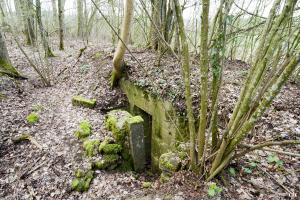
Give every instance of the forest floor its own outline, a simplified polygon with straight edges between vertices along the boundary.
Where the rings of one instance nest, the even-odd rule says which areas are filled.
[[[109,78],[113,53],[113,48],[105,45],[89,45],[78,59],[80,48],[85,47],[81,41],[69,40],[66,44],[66,51],[55,50],[56,57],[49,59],[50,65],[53,69],[52,87],[43,87],[37,76],[17,47],[12,43],[7,44],[12,63],[29,79],[14,81],[6,77],[0,77],[0,199],[178,199],[207,199],[208,184],[201,181],[199,177],[186,171],[176,173],[168,183],[161,183],[158,175],[147,172],[139,174],[132,172],[104,171],[97,171],[92,183],[88,192],[82,193],[71,191],[70,184],[74,176],[75,169],[87,165],[89,159],[84,157],[81,143],[75,138],[73,133],[77,128],[80,121],[86,119],[92,123],[93,137],[102,138],[111,133],[105,129],[103,122],[105,113],[112,109],[122,107],[127,104],[125,95],[119,90],[110,90],[109,85]],[[299,146],[285,146],[273,148],[277,150],[298,154],[294,156],[264,151],[256,151],[231,164],[231,168],[224,173],[225,181],[215,180],[223,190],[215,199],[300,199],[300,162],[299,158],[300,150]],[[247,139],[247,143],[271,140],[300,139],[300,86],[289,83],[284,88],[269,110],[255,127],[253,137]],[[225,78],[221,96],[220,115],[227,119],[238,95],[242,76],[248,68],[245,64],[238,61],[231,61],[225,69]],[[95,109],[90,109],[72,106],[71,99],[75,94],[97,99],[97,105]],[[20,144],[13,144],[12,138],[25,133],[30,134],[39,145],[28,141]],[[38,124],[30,125],[26,120],[26,116],[33,111],[37,112],[40,117]],[[143,60],[142,64],[154,56],[140,49],[135,54],[138,59]],[[147,81],[147,77],[142,78],[136,74],[137,70],[133,67],[129,71],[141,80]],[[147,189],[142,187],[144,181],[152,181],[152,187]],[[277,165],[269,160],[278,157]],[[29,53],[31,47],[24,47]],[[127,56],[128,61],[133,60]],[[35,54],[30,55],[33,59]]]

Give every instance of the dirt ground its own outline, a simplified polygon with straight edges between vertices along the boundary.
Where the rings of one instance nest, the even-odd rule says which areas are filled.
[[[103,124],[104,115],[108,110],[123,107],[127,104],[126,98],[120,90],[110,90],[109,85],[109,78],[113,48],[106,45],[89,45],[80,58],[77,57],[84,45],[81,41],[71,40],[66,42],[66,48],[65,52],[54,50],[56,57],[49,59],[53,72],[52,87],[43,87],[37,76],[31,68],[24,57],[12,42],[7,44],[12,63],[29,79],[14,81],[6,77],[0,77],[0,199],[178,199],[207,199],[208,184],[201,181],[199,176],[186,171],[179,172],[167,183],[160,183],[158,175],[147,172],[139,174],[132,172],[104,171],[96,171],[96,175],[88,192],[82,193],[70,191],[70,183],[74,176],[74,169],[87,165],[89,160],[83,154],[81,143],[75,138],[73,133],[81,120],[86,119],[92,123],[93,137],[102,138],[111,133],[106,130]],[[232,163],[230,167],[235,169],[236,174],[224,172],[223,180],[215,180],[223,190],[215,199],[300,199],[300,162],[299,158],[300,146],[273,147],[276,150],[294,153],[296,155],[287,155],[266,151],[255,151]],[[253,137],[247,139],[246,143],[256,143],[269,140],[300,139],[300,87],[289,83],[284,88],[269,110],[255,127]],[[147,85],[156,74],[162,74],[162,78],[156,78],[157,83],[162,85],[162,89],[154,90],[159,93],[165,92],[166,98],[177,103],[176,99],[182,99],[177,93],[181,86],[177,81],[176,75],[166,74],[170,66],[167,58],[163,60],[160,67],[152,68],[146,76],[136,66],[132,56],[127,55],[126,60],[131,66],[129,70],[129,77],[133,80],[145,80],[140,85],[154,91],[153,87]],[[239,61],[227,61],[224,73],[224,85],[221,92],[220,109],[219,115],[225,123],[229,116],[238,95],[241,81],[248,67]],[[97,106],[93,109],[89,109],[72,106],[71,99],[74,94],[97,99]],[[145,68],[155,66],[153,54],[137,49],[134,54],[142,63]],[[12,138],[25,133],[30,134],[39,145],[29,142],[23,142],[17,145],[12,142]],[[40,117],[38,124],[31,125],[27,123],[26,116],[33,111],[37,112]],[[283,163],[279,167],[267,161],[268,157],[273,154],[277,155]],[[152,188],[144,189],[141,184],[145,181],[152,181]],[[169,80],[171,75],[175,77],[164,87],[164,81]],[[180,73],[180,69],[173,64],[174,71]],[[38,60],[35,54],[30,54],[33,59]],[[27,52],[32,52],[29,47],[25,47]],[[178,109],[182,108],[182,104],[178,102]],[[171,87],[177,84],[179,88]]]

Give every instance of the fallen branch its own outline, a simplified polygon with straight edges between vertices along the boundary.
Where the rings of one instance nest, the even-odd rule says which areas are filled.
[[[255,145],[241,144],[240,146],[248,148],[235,155],[235,158],[239,158],[252,151],[261,149],[262,150],[275,152],[283,154],[290,155],[298,157],[300,157],[300,154],[291,153],[283,151],[276,150],[268,148],[264,148],[264,147],[273,146],[277,146],[288,145],[292,144],[295,145],[300,144],[300,140],[288,140],[284,141],[271,141]]]
[[[33,137],[28,134],[21,134],[21,135],[11,139],[14,144],[18,144],[22,142],[23,141],[28,140],[37,147],[41,150],[44,148],[33,138]]]

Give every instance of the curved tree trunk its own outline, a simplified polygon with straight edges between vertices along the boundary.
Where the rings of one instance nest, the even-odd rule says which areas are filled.
[[[132,21],[133,16],[134,0],[127,0],[125,1],[124,12],[124,17],[121,29],[121,40],[119,40],[118,44],[113,60],[113,67],[114,67],[112,72],[111,81],[112,86],[116,86],[117,82],[121,77],[122,72],[125,66],[124,57],[125,52],[126,48],[125,46],[128,42],[130,34],[131,21]]]
[[[11,77],[18,78],[22,77],[19,73],[11,63],[9,58],[7,49],[5,43],[4,39],[1,32],[0,33],[0,75],[3,74],[7,75]]]

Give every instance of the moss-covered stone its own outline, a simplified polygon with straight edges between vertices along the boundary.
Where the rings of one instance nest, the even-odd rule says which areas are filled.
[[[75,106],[80,106],[88,108],[94,108],[96,104],[96,99],[89,99],[79,96],[74,96],[72,99],[72,105]]]
[[[33,112],[29,114],[26,118],[28,123],[33,124],[34,124],[39,121],[39,117],[37,113]]]
[[[83,139],[87,137],[91,134],[91,130],[92,128],[90,123],[88,122],[90,121],[84,120],[80,122],[79,126],[79,130],[77,130],[74,132],[75,136],[79,139]]]
[[[94,175],[94,171],[90,170],[86,172],[80,171],[77,170],[75,175],[76,175],[77,178],[73,179],[71,184],[71,188],[79,192],[84,192],[88,190],[90,186],[90,184],[93,179]]]
[[[109,144],[101,143],[99,147],[99,152],[105,154],[117,154],[121,152],[122,150],[122,146],[119,144]]]
[[[115,154],[106,154],[108,155],[104,155],[102,159],[100,161],[96,161],[92,163],[92,168],[95,169],[102,170],[107,169],[111,169],[109,170],[116,168],[118,164],[119,156]]]
[[[166,153],[161,155],[159,159],[159,168],[163,171],[169,172],[171,173],[175,172],[179,170],[181,166],[181,160],[178,154],[170,152],[171,153]]]
[[[84,149],[87,156],[90,157],[91,157],[97,154],[98,153],[98,149],[100,142],[99,140],[95,139],[91,140],[88,140],[84,141],[83,146]]]
[[[126,111],[120,110],[113,110],[108,113],[105,118],[105,125],[108,130],[112,131],[114,137],[117,142],[118,143],[122,144],[124,141],[126,137],[126,122],[128,119],[132,117],[132,115]]]

